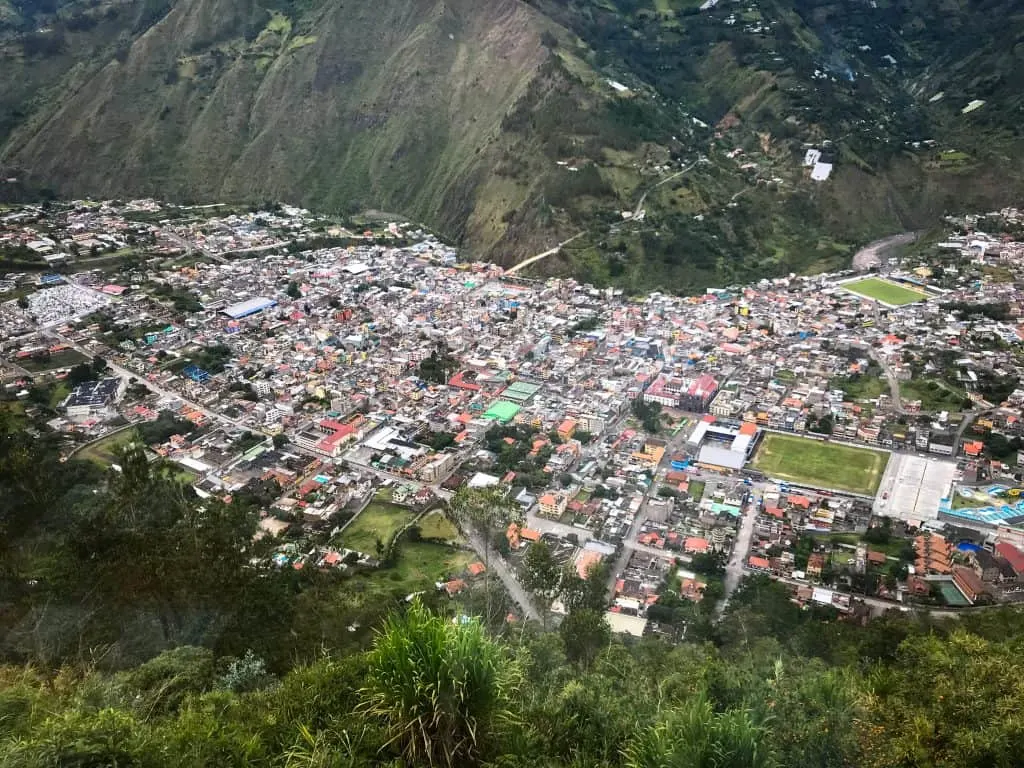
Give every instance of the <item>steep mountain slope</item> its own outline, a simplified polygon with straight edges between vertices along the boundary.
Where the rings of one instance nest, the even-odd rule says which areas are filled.
[[[25,168],[63,194],[145,194],[184,199],[286,199],[335,210],[377,205],[427,219],[456,237],[468,226],[483,233],[489,222],[471,222],[483,169],[493,165],[505,113],[531,82],[544,76],[543,64],[550,55],[539,39],[544,27],[540,15],[514,0],[356,3],[323,2],[300,8],[266,9],[248,0],[183,0],[121,51],[39,108],[10,138],[3,153],[7,163]],[[507,205],[515,205],[529,192],[529,183],[507,190]]]
[[[895,230],[930,226],[944,211],[1012,204],[1024,190],[1024,12],[1014,0],[850,0],[725,0],[704,8],[695,0],[384,0],[371,4],[346,0],[0,0],[0,170],[62,196],[144,194],[186,200],[286,200],[333,212],[379,207],[426,221],[476,255],[509,263],[582,229],[587,234],[542,267],[637,289],[659,286],[684,290],[798,270],[842,267],[856,243]],[[813,182],[801,160],[813,146],[835,165],[827,182]],[[643,210],[636,221],[620,213]]]

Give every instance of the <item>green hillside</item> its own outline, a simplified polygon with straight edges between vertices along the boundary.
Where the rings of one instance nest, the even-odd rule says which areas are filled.
[[[476,256],[510,263],[584,230],[567,251],[532,268],[638,289],[657,287],[684,290],[777,274],[842,267],[858,244],[882,234],[930,225],[944,212],[1012,205],[1024,189],[1023,151],[1024,13],[1013,0],[944,3],[938,11],[926,0],[845,4],[815,0],[772,0],[744,6],[726,2],[702,11],[692,0],[517,0],[344,3],[334,0],[147,0],[137,3],[72,0],[2,0],[0,21],[0,171],[19,182],[0,186],[0,195],[149,195],[187,201],[289,201],[327,211],[390,210],[423,220]],[[827,182],[813,182],[801,160],[812,146],[835,166]],[[643,198],[643,221],[624,219]]]

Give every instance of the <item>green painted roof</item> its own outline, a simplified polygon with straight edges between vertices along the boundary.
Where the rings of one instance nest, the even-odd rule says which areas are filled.
[[[497,420],[506,423],[512,420],[521,409],[520,405],[504,400],[496,400],[483,415],[483,418],[489,420]]]

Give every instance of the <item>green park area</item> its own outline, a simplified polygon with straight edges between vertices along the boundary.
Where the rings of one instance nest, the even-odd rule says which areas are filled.
[[[904,286],[891,281],[879,278],[868,278],[845,284],[844,288],[853,293],[880,301],[886,304],[898,306],[913,303],[927,298],[927,294],[922,291]]]
[[[86,357],[72,349],[66,349],[50,354],[44,353],[38,356],[17,359],[12,362],[32,373],[37,373],[64,368],[70,368],[87,361]]]
[[[458,530],[442,511],[438,510],[425,515],[418,523],[421,538],[439,541],[456,541],[461,538]]]
[[[411,542],[403,538],[395,564],[390,568],[378,574],[377,578],[385,578],[392,583],[397,582],[408,585],[409,591],[428,588],[437,581],[460,575],[470,563],[478,559],[472,551],[458,549],[440,544],[428,542]]]
[[[75,454],[75,458],[84,461],[90,461],[105,468],[115,462],[118,450],[139,439],[137,431],[132,428],[126,428],[111,434],[84,447]]]
[[[374,500],[340,534],[341,546],[371,555],[376,555],[378,539],[385,547],[398,531],[414,519],[415,513],[409,508]]]
[[[966,391],[952,386],[943,380],[935,378],[920,378],[900,382],[900,396],[905,401],[920,401],[922,411],[930,412],[949,411],[956,412],[970,406]]]
[[[753,462],[753,466],[770,477],[797,483],[867,495],[872,495],[876,492],[888,461],[888,456],[886,452],[792,436],[775,434],[766,434]]]
[[[830,382],[830,387],[843,390],[847,399],[852,402],[864,402],[877,399],[882,394],[888,394],[888,383],[883,379],[876,376],[861,375],[834,379]]]

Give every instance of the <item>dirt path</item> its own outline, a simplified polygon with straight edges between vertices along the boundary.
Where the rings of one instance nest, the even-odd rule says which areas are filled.
[[[582,236],[585,232],[581,231],[550,249],[534,256],[530,257],[507,270],[506,274],[513,274],[532,264],[558,252],[561,248]]]
[[[868,244],[854,255],[852,265],[854,269],[866,271],[874,267],[881,267],[886,264],[889,252],[898,247],[914,242],[920,233],[914,232],[906,232],[878,240]]]

